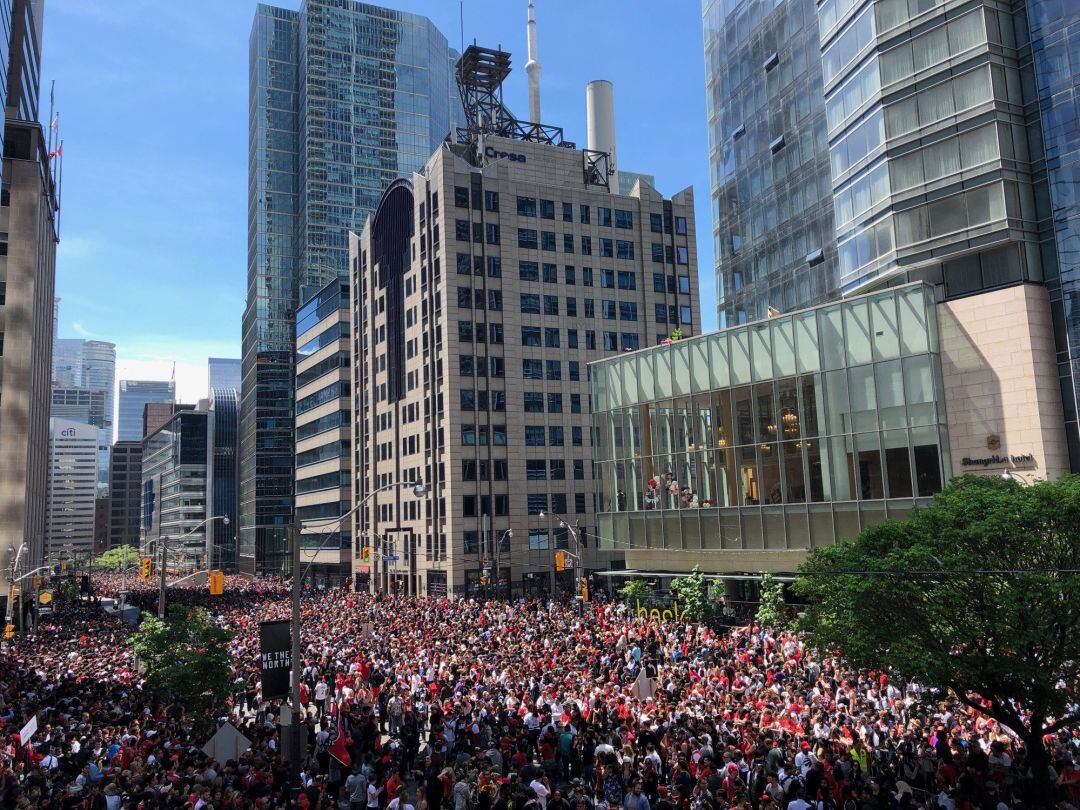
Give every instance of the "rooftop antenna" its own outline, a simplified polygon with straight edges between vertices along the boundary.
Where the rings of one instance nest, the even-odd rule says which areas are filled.
[[[528,0],[527,45],[528,60],[525,67],[528,79],[529,105],[530,122],[537,123],[541,121],[540,92],[540,78],[541,68],[538,58],[536,24],[533,0]]]
[[[460,30],[461,52],[463,53],[465,48],[464,43],[464,36],[463,13],[463,0],[459,0],[459,20]]]

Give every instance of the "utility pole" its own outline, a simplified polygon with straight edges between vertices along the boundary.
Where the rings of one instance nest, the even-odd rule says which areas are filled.
[[[165,548],[165,538],[159,536],[158,541],[159,571],[159,586],[158,615],[159,619],[164,620],[165,616],[166,571],[165,568],[166,561]]]
[[[291,741],[289,762],[290,776],[290,785],[299,790],[302,762],[301,749],[302,739],[300,722],[303,710],[300,699],[300,677],[302,669],[300,665],[301,647],[301,596],[303,584],[303,572],[301,572],[301,556],[299,542],[299,532],[294,524],[288,528],[291,543],[292,559],[292,577],[291,612],[292,620],[290,624],[291,646],[291,669],[292,681],[291,685],[292,721],[290,732]]]

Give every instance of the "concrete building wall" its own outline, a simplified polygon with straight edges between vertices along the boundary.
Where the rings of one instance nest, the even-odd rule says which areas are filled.
[[[98,429],[93,426],[53,417],[50,421],[50,432],[47,506],[45,532],[45,555],[57,555],[61,559],[71,559],[74,553],[83,558],[93,552],[95,537]]]
[[[942,366],[953,473],[984,472],[995,475],[1008,468],[1033,478],[1054,479],[1068,472],[1069,465],[1049,298],[1046,287],[1028,284],[947,302],[938,306]]]

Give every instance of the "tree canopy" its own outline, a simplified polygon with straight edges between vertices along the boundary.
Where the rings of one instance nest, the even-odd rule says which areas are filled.
[[[783,586],[780,582],[775,581],[771,573],[762,571],[760,586],[760,599],[756,619],[759,624],[769,627],[782,627],[784,623],[783,609],[784,605]]]
[[[1080,720],[1077,706],[1080,658],[1080,475],[1029,486],[988,476],[966,476],[955,480],[936,496],[931,507],[917,510],[904,522],[891,521],[865,529],[857,539],[812,551],[795,584],[795,591],[809,600],[801,627],[815,648],[837,652],[855,666],[884,670],[902,678],[952,689],[962,702],[995,718],[1023,738],[1035,767],[1046,762],[1042,736]]]
[[[114,571],[120,570],[124,565],[131,566],[137,564],[140,558],[140,551],[134,546],[119,546],[108,549],[92,561],[92,566]]]
[[[147,615],[133,639],[135,653],[145,667],[146,688],[164,698],[177,701],[189,713],[193,715],[197,724],[208,725],[213,719],[213,714],[229,694],[231,679],[231,660],[227,647],[231,634],[213,623],[205,609],[178,605],[169,607],[167,622]]]

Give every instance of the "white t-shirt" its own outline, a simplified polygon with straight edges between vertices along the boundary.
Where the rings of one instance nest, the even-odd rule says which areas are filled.
[[[399,797],[396,797],[388,803],[387,810],[415,810],[411,804],[406,803],[402,803]]]
[[[548,788],[543,783],[538,780],[533,780],[529,786],[536,794],[541,808],[546,808],[546,803],[549,792]]]
[[[325,700],[329,687],[324,681],[321,681],[316,684],[314,692],[316,700]]]
[[[367,789],[367,808],[378,808],[378,790],[374,784],[369,783]]]

